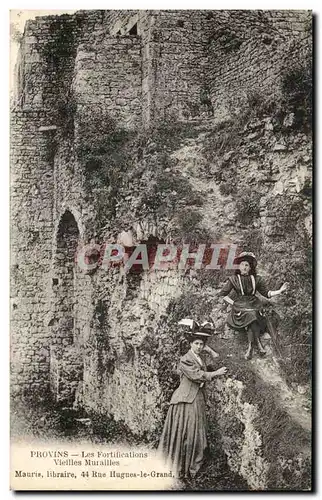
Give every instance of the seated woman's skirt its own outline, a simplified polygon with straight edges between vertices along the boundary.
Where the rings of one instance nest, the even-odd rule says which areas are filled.
[[[259,322],[261,333],[264,333],[266,330],[266,321],[261,311],[263,306],[260,300],[256,296],[250,295],[252,296],[243,296],[237,299],[232,306],[232,308],[228,315],[227,320],[227,324],[232,328],[236,330],[243,330],[255,321]]]
[[[207,446],[206,431],[206,412],[204,395],[202,390],[199,390],[193,403],[181,403],[170,405],[159,444],[158,451],[161,453],[167,464],[176,476],[181,478],[185,477],[194,476],[199,470],[203,462],[205,450]]]

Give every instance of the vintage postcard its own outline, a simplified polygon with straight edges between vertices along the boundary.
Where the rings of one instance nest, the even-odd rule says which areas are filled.
[[[113,10],[27,11],[12,10],[11,15],[11,87],[10,104],[11,344],[11,489],[18,490],[311,491],[312,167],[312,12],[307,10]]]

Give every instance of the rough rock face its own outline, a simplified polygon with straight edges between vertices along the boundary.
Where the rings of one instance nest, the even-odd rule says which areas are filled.
[[[216,321],[216,336],[212,343],[229,369],[229,377],[210,388],[210,412],[213,429],[220,428],[221,444],[231,470],[244,477],[251,489],[309,488],[309,428],[307,412],[310,375],[311,280],[311,192],[312,164],[310,116],[311,102],[311,13],[303,11],[83,11],[71,16],[39,18],[26,24],[17,71],[17,93],[11,121],[12,175],[11,207],[12,227],[12,394],[46,399],[50,393],[57,403],[85,410],[90,414],[109,415],[126,424],[133,434],[157,439],[170,395],[176,384],[175,366],[183,347],[176,321],[187,315]],[[279,339],[266,339],[271,364],[265,372],[258,359],[245,364],[242,354],[245,344],[225,327],[226,312],[215,293],[230,273],[226,271],[182,270],[127,272],[117,267],[106,269],[96,259],[107,242],[117,242],[131,249],[142,241],[152,249],[158,242],[182,244],[221,243],[257,253],[260,273],[274,290],[287,280],[290,284],[289,295],[266,306],[274,321],[279,314]],[[93,249],[93,269],[84,271],[74,259],[89,242]],[[280,433],[265,432],[275,413],[280,416]],[[273,452],[282,436],[285,443],[298,438],[299,445],[279,447],[278,458]],[[276,376],[281,382],[271,395],[270,380]],[[270,413],[263,406],[265,400],[273,408]],[[284,405],[286,388],[290,404]]]

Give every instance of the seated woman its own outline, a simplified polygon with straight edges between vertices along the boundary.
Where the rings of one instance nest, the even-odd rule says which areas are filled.
[[[206,427],[205,382],[209,381],[218,376],[225,374],[227,369],[223,367],[215,371],[207,372],[206,366],[200,356],[202,351],[210,353],[214,359],[219,355],[206,345],[206,340],[210,335],[201,331],[189,335],[190,349],[180,360],[178,370],[180,374],[180,384],[172,396],[168,412],[159,444],[158,450],[169,466],[179,478],[195,477],[202,465],[207,444]]]
[[[256,275],[257,260],[254,254],[250,252],[243,252],[235,259],[235,263],[239,265],[239,269],[237,269],[234,276],[230,277],[219,294],[224,296],[224,300],[232,306],[227,318],[227,324],[233,329],[239,331],[247,331],[248,341],[248,347],[245,356],[246,361],[251,359],[254,345],[257,347],[260,355],[264,356],[266,353],[260,341],[260,335],[266,331],[266,322],[262,311],[263,305],[261,301],[255,294],[258,292],[265,297],[270,298],[283,292],[287,289],[287,283],[285,283],[277,290],[273,291],[269,291],[267,286],[261,277]]]

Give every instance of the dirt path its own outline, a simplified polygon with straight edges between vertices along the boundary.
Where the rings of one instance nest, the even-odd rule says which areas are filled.
[[[233,221],[235,217],[232,200],[228,197],[223,196],[220,192],[218,184],[214,181],[212,174],[206,171],[212,168],[203,157],[202,148],[202,140],[205,135],[201,133],[197,139],[188,139],[172,154],[172,158],[176,159],[178,163],[173,170],[179,175],[186,178],[187,182],[191,185],[192,189],[203,197],[203,203],[202,207],[195,207],[202,215],[202,223],[203,227],[213,231],[217,235],[219,230],[227,235],[235,231]]]

